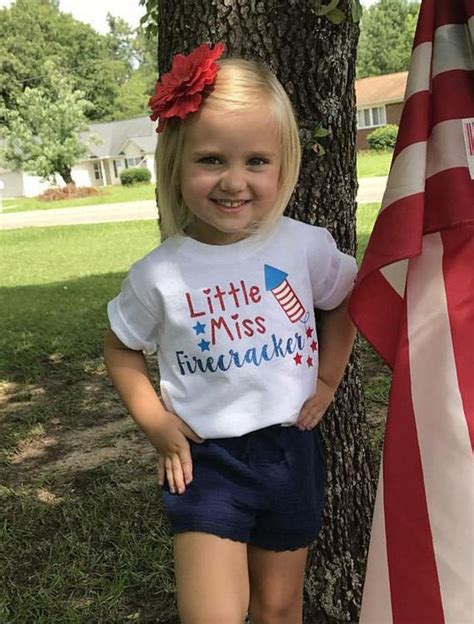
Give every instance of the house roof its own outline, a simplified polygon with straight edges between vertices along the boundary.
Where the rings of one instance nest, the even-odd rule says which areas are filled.
[[[357,108],[362,108],[370,105],[403,102],[406,86],[408,72],[401,72],[359,79],[355,83]]]
[[[157,141],[155,132],[154,135],[145,137],[133,137],[127,140],[122,147],[123,151],[124,150],[128,142],[133,142],[139,149],[145,153],[153,153],[155,150]]]
[[[118,157],[120,153],[128,141],[132,140],[136,145],[146,153],[153,153],[156,145],[156,139],[155,126],[149,117],[141,117],[133,119],[109,122],[91,124],[88,130],[80,134],[81,141],[85,143],[90,139],[91,135],[96,135],[101,138],[101,142],[97,144],[91,142],[89,145],[89,158],[95,158]]]

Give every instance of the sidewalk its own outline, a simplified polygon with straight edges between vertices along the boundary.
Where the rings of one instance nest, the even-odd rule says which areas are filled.
[[[378,177],[361,178],[359,181],[359,187],[357,197],[357,202],[360,204],[377,202],[381,203],[387,182],[388,176],[380,176]]]
[[[135,220],[156,220],[158,216],[154,199],[144,201],[128,202],[112,204],[103,204],[70,208],[30,211],[24,212],[0,214],[0,230],[6,230],[30,227],[41,227],[65,225],[101,223]],[[359,182],[359,189],[357,197],[357,203],[381,202],[387,179],[386,177],[375,177],[373,178],[362,178]]]
[[[122,221],[135,220],[157,219],[157,212],[155,200],[144,200],[146,201],[127,202],[112,204],[102,204],[91,206],[84,206],[73,208],[42,210],[0,214],[0,230],[15,229],[29,227],[39,227],[93,223],[118,222]]]

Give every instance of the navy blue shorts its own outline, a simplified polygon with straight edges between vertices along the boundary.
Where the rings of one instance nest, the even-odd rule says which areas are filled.
[[[200,444],[190,441],[193,464],[193,480],[182,494],[171,494],[166,479],[162,489],[164,503],[170,521],[172,533],[192,531],[203,532],[276,551],[293,550],[308,546],[316,537],[320,529],[324,497],[325,465],[318,431],[300,431],[297,427],[274,425],[239,437],[210,439]]]

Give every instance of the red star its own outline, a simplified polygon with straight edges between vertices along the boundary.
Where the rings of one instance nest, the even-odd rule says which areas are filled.
[[[306,336],[309,337],[307,338],[312,337],[313,332],[313,328],[309,327],[306,330]]]
[[[311,348],[313,352],[317,350],[318,349],[318,345],[316,341],[313,340],[312,344],[311,342]]]
[[[306,361],[308,367],[313,367],[313,360],[312,358],[308,356],[307,360]]]
[[[294,358],[293,358],[295,362],[296,365],[301,365],[302,361],[302,358],[300,354],[296,354]]]

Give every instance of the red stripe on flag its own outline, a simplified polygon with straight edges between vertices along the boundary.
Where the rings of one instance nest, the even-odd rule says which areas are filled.
[[[472,116],[474,109],[474,71],[452,70],[437,75],[432,82],[432,95],[427,91],[421,91],[414,94],[406,101],[402,113],[394,154],[394,158],[406,147],[417,142],[426,141],[429,137],[432,127],[441,122],[449,120],[467,118]],[[456,94],[456,97],[446,97],[448,93]]]
[[[428,124],[430,105],[430,93],[427,91],[421,91],[412,95],[406,102],[402,112],[397,139],[392,162],[402,150],[411,144],[427,140],[430,133],[430,128]]]
[[[435,26],[436,28],[447,24],[464,24],[470,16],[474,15],[474,0],[436,0],[436,13]]]
[[[425,194],[425,202],[424,233],[430,233],[453,227],[458,224],[474,222],[474,208],[473,204],[474,192],[474,182],[471,178],[467,167],[448,169],[432,176],[426,181]]]
[[[417,30],[415,35],[414,48],[421,43],[432,41],[434,29],[449,24],[463,24],[474,15],[474,0],[441,0],[423,0],[421,7]]]
[[[435,0],[424,0],[421,5],[419,15],[417,28],[415,34],[413,48],[414,48],[423,43],[432,41],[434,29],[435,29]]]
[[[380,272],[376,271],[365,280],[361,289],[354,290],[349,302],[350,314],[358,325],[361,333],[374,347],[388,365],[393,369],[398,341],[398,327],[403,307],[403,301],[397,293],[388,283]],[[367,300],[371,301],[370,309],[367,305]],[[360,318],[364,318],[364,323],[359,323]],[[390,327],[389,332],[386,327]]]
[[[406,315],[406,309],[403,314],[397,358],[393,376],[384,447],[384,502],[387,548],[393,618],[393,624],[444,624],[443,610],[426,499],[421,460],[412,401]]]
[[[364,279],[366,275],[374,270],[402,259],[418,255],[421,251],[421,240],[423,232],[424,198],[424,193],[418,193],[393,202],[382,211],[377,218],[365,254],[363,264],[360,271],[358,280]]]
[[[458,70],[450,70],[437,75],[432,79],[432,113],[431,122],[432,126],[443,121],[455,119],[469,118],[473,116],[474,108],[474,71]]]
[[[444,251],[443,260],[443,269],[450,325],[456,365],[457,376],[472,447],[474,448],[474,386],[472,379],[474,368],[474,225],[461,228],[455,228],[442,233]]]

